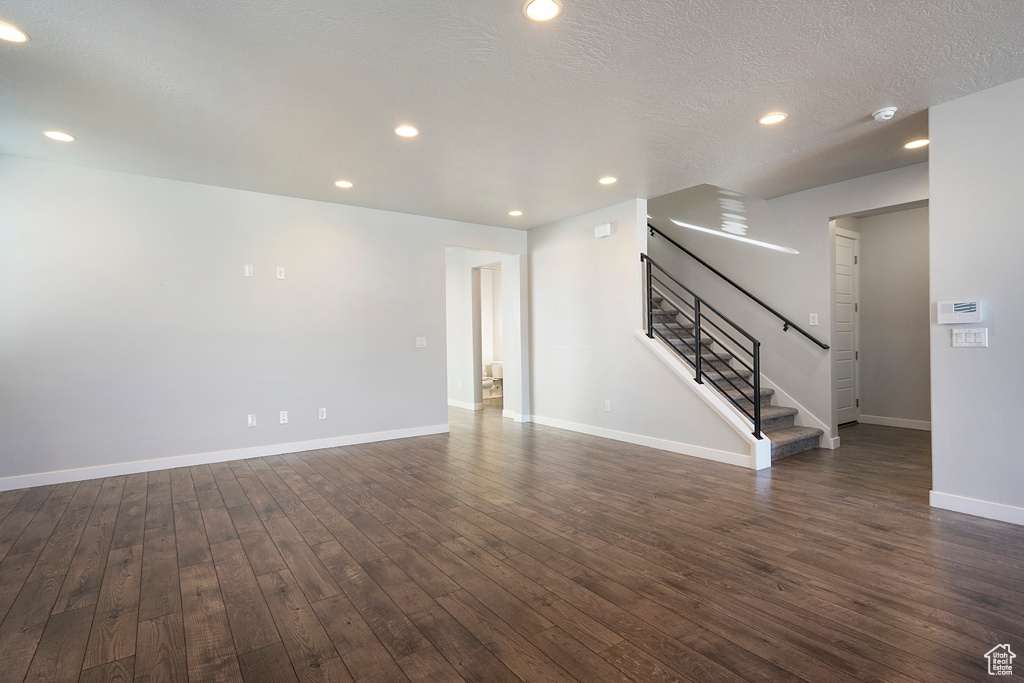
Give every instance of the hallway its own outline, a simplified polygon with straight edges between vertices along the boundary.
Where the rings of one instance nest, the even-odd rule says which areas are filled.
[[[843,431],[841,450],[806,452],[759,472],[501,418],[498,410],[452,410],[451,433],[0,493],[0,624],[1,681],[43,681],[147,680],[346,681],[443,680],[496,681],[960,681],[985,677],[984,653],[999,643],[1024,644],[1024,528],[928,508],[928,434],[864,425]]]

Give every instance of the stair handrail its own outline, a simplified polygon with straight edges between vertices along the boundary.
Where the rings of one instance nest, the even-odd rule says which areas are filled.
[[[656,233],[685,253],[719,277],[774,315],[784,323],[782,331],[787,331],[791,327],[821,348],[827,350],[831,347],[820,341],[756,296],[702,259],[691,251],[680,244],[667,234],[648,222],[648,227],[652,233]]]
[[[654,309],[652,301],[655,281],[667,290],[662,297],[681,315],[693,322],[695,382],[702,385],[706,379],[738,408],[753,421],[753,436],[760,441],[762,437],[761,420],[760,341],[715,308],[660,265],[646,253],[640,253],[640,260],[645,266],[645,297],[646,335],[653,340],[656,334],[674,350],[684,361],[689,362],[671,340],[660,332],[656,332],[654,322]],[[707,322],[736,344],[736,340],[704,313],[703,309],[709,310],[750,341],[752,349],[743,351],[750,354],[752,366],[747,366],[752,372],[752,382],[747,382],[752,389],[752,411],[748,413],[736,400],[728,396],[727,391],[708,375],[703,366],[703,347],[702,338],[705,334],[715,343],[722,345],[721,341],[703,327],[702,322],[706,317]],[[669,293],[680,299],[678,294],[671,291],[661,280],[654,277],[652,267],[668,278],[694,299],[692,319],[668,298]],[[743,396],[743,390],[726,377],[727,382]],[[712,350],[712,355],[720,361],[726,361]]]

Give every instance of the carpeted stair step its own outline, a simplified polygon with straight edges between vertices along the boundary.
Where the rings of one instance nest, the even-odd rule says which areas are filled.
[[[793,426],[795,418],[798,413],[797,409],[785,406],[768,405],[761,407],[761,415],[762,431],[776,430]]]
[[[817,448],[819,444],[819,437],[823,434],[822,430],[815,428],[795,426],[791,426],[770,430],[763,430],[765,435],[772,441],[772,461]]]
[[[753,405],[749,398],[749,391],[746,396],[735,390],[724,392],[732,401],[743,407],[751,410]],[[761,395],[761,407],[770,406],[775,393],[774,389],[763,387],[760,389]]]

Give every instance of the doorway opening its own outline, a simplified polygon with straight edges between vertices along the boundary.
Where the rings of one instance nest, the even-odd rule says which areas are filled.
[[[517,421],[529,421],[526,328],[523,318],[523,262],[519,255],[454,247],[446,248],[446,316],[448,405],[471,410],[494,409]]]
[[[834,238],[834,290],[832,314],[833,416],[834,425],[867,424],[930,431],[930,307],[928,261],[928,206],[926,201],[837,217],[829,224]]]

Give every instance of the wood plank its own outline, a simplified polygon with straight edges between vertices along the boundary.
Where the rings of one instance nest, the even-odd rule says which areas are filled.
[[[469,680],[508,681],[518,681],[517,677],[467,630],[403,572],[388,559],[365,564],[364,569],[406,614],[430,642],[461,675]]]
[[[100,591],[114,529],[113,522],[101,525],[88,525],[83,534],[53,610],[55,614],[66,611],[96,604]]]
[[[237,653],[242,654],[280,642],[280,636],[244,549],[238,539],[212,545],[214,561]]]
[[[435,648],[431,647],[400,658],[398,663],[410,681],[418,682],[445,683],[465,680]]]
[[[218,489],[214,488],[203,490],[198,493],[199,502],[208,539],[211,544],[238,538],[236,530]]]
[[[180,569],[180,579],[188,676],[190,680],[242,681],[241,674],[233,644],[225,607],[212,561],[207,563],[191,565]]]
[[[178,612],[139,622],[135,666],[135,682],[140,683],[188,682],[188,665],[186,657],[186,648],[185,633],[182,613]]]
[[[279,642],[243,654],[239,657],[242,675],[245,683],[299,683],[283,643]]]
[[[57,485],[9,550],[9,554],[23,554],[31,552],[39,553],[47,542],[72,499],[78,486],[78,482]]]
[[[0,624],[6,617],[10,609],[33,571],[37,555],[33,553],[19,555],[9,555],[0,562]]]
[[[135,657],[133,656],[82,671],[79,683],[130,683],[135,680]]]
[[[143,545],[138,545],[110,550],[84,662],[82,668],[90,668],[132,656],[135,652],[142,567]]]
[[[317,545],[317,551],[320,558],[338,580],[348,598],[387,650],[397,659],[431,646],[429,642],[409,618],[388,595],[337,542]]]
[[[26,683],[73,683],[79,680],[94,610],[92,606],[57,614],[49,619],[43,632],[30,667],[25,678]]]
[[[63,575],[67,573],[74,557],[101,486],[101,480],[89,480],[82,483],[77,489],[73,498],[48,539],[32,572],[29,580],[36,580],[47,577]]]
[[[111,547],[116,549],[143,544],[146,518],[148,489],[148,475],[144,473],[127,475],[124,493],[118,513]]]
[[[3,666],[0,666],[0,683],[12,683],[22,681],[27,673],[45,627],[52,607],[58,596],[60,588],[60,579],[55,577],[50,577],[24,585],[7,616],[0,626],[0,651],[3,657]]]
[[[306,543],[289,519],[275,518],[265,522],[266,528],[307,599],[314,602],[339,594],[341,590],[333,577],[310,547]]]
[[[178,561],[181,568],[208,563],[212,561],[207,534],[198,502],[191,501],[180,503],[174,502],[174,523]]]
[[[6,557],[23,532],[31,522],[36,513],[48,498],[55,487],[51,486],[29,488],[15,506],[0,523],[0,559]]]
[[[181,611],[181,605],[176,541],[173,525],[146,529],[145,536],[140,591],[139,620],[143,621]]]
[[[338,653],[292,574],[288,570],[258,577],[259,583],[297,675],[300,681],[352,681]]]
[[[458,591],[437,598],[440,605],[453,616],[507,667],[522,680],[562,681],[568,683],[577,680],[568,674],[518,632],[488,610],[485,606],[466,591]]]
[[[173,524],[173,502],[170,481],[170,475],[168,469],[149,473],[148,479],[145,526],[146,529],[168,526]]]
[[[407,681],[406,677],[402,670],[378,639],[352,603],[345,595],[339,595],[314,603],[312,606],[356,683],[379,683]]]

